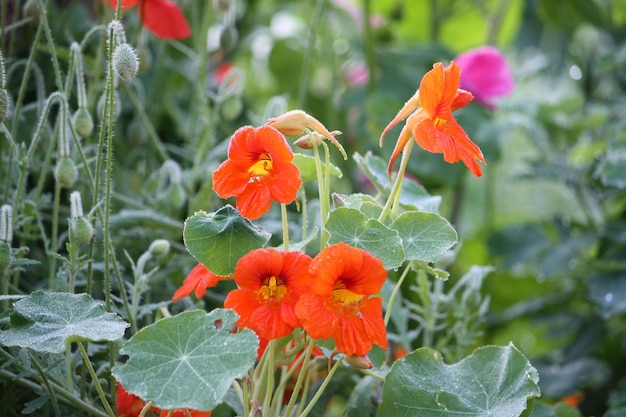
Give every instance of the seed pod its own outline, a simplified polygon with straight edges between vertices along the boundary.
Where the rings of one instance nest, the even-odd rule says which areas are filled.
[[[163,256],[167,254],[170,249],[170,244],[168,240],[162,239],[158,239],[153,241],[150,246],[148,250],[151,255],[155,257]]]

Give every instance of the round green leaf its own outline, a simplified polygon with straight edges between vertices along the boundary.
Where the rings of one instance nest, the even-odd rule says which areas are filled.
[[[447,220],[435,213],[419,212],[412,211],[404,213],[395,220],[390,227],[398,232],[401,239],[405,254],[407,260],[421,260],[429,262],[437,262],[442,255],[456,244],[458,237],[456,232]]]
[[[510,343],[507,347],[489,346],[479,348],[471,355],[456,364],[448,365],[444,363],[441,354],[429,348],[421,348],[394,363],[386,379],[383,389],[382,402],[378,411],[378,417],[465,417],[469,416],[484,417],[518,417],[527,409],[527,401],[540,395],[537,372],[523,355]]]
[[[330,243],[336,243],[343,242],[351,246],[363,249],[382,260],[385,269],[394,269],[400,266],[404,260],[404,251],[402,247],[402,242],[398,236],[397,232],[389,228],[375,219],[367,219],[363,213],[353,208],[341,207],[331,211],[325,226],[330,235]]]
[[[65,352],[67,344],[78,341],[112,341],[120,339],[129,325],[116,314],[106,312],[103,306],[87,294],[48,293],[37,291],[16,302],[10,317],[11,326],[8,330],[0,332],[0,344],[7,346],[16,346],[29,348],[41,352],[61,353]]]
[[[114,367],[113,374],[127,391],[138,396],[147,401],[152,399],[154,406],[162,409],[185,408],[200,410],[211,410],[220,403],[234,379],[242,377],[254,363],[259,340],[252,331],[245,329],[237,333],[231,332],[237,317],[235,311],[224,309],[217,309],[208,314],[201,310],[187,311],[176,316],[164,319],[139,331],[121,348],[121,353],[130,356],[126,364]]]
[[[213,213],[197,212],[185,221],[183,233],[184,242],[187,249],[196,259],[214,273],[218,275],[225,276],[233,273],[237,261],[248,252],[262,247],[269,241],[271,234],[254,225],[248,220],[242,217],[234,207],[227,205]]]

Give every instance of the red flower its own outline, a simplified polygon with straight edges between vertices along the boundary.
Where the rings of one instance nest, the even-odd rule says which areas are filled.
[[[302,182],[298,167],[292,163],[294,156],[284,136],[277,130],[267,125],[255,129],[250,126],[244,126],[235,132],[230,142],[228,152],[228,159],[221,164],[213,174],[213,189],[222,198],[237,197],[237,208],[243,217],[256,220],[270,209],[272,200],[286,204],[290,203],[296,199],[297,192]]]
[[[304,328],[312,338],[333,338],[338,351],[348,355],[365,356],[374,343],[383,348],[387,347],[386,330],[382,315],[382,304],[380,298],[370,298],[370,296],[378,293],[387,277],[387,273],[380,260],[363,250],[341,243],[324,248],[312,261],[310,271],[314,278],[311,284],[311,291],[303,295],[296,306],[296,315],[301,321]]]
[[[445,162],[452,163],[462,161],[475,176],[482,176],[482,168],[478,162],[486,163],[479,147],[471,141],[467,134],[454,118],[452,112],[469,104],[473,98],[472,94],[464,90],[458,88],[460,79],[460,68],[453,60],[449,66],[444,68],[442,63],[435,63],[433,69],[425,74],[415,95],[407,101],[400,111],[384,130],[380,140],[381,144],[387,132],[403,119],[407,118],[406,123],[401,132],[388,165],[388,173],[390,173],[394,162],[412,136],[423,149],[435,153],[443,153]]]
[[[175,2],[168,0],[122,0],[122,9],[126,10],[139,4],[138,12],[144,26],[156,36],[162,39],[182,39],[191,36],[191,29],[186,19],[181,10]],[[108,3],[109,7],[115,9],[118,3],[118,0],[103,0]]]
[[[197,298],[203,297],[206,293],[206,289],[216,286],[219,281],[226,278],[217,275],[213,273],[202,264],[198,264],[191,270],[177,291],[173,295],[172,299],[175,303],[179,299],[190,295],[193,290]]]
[[[145,402],[139,397],[135,395],[130,393],[117,381],[116,400],[116,409],[118,417],[138,417],[145,404]]]
[[[118,417],[138,417],[145,404],[145,402],[139,397],[130,393],[117,381],[116,404],[116,409]],[[175,409],[170,415],[168,410],[161,410],[155,407],[151,407],[150,411],[152,411],[145,415],[157,415],[160,417],[166,417],[169,415],[172,417],[187,417],[186,410],[193,417],[210,417],[212,412],[210,411],[199,411],[191,409]]]
[[[289,334],[296,328],[301,326],[295,314],[295,304],[310,282],[309,267],[311,259],[308,255],[297,251],[281,251],[274,249],[258,249],[248,253],[239,260],[234,270],[234,280],[240,288],[230,292],[226,298],[223,306],[235,310],[240,317],[236,324],[241,327],[251,328],[259,336],[270,340],[280,338]]]

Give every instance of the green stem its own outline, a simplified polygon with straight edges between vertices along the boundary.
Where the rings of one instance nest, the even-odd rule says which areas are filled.
[[[412,262],[408,262],[405,267],[405,268],[397,282],[390,296],[387,304],[386,311],[384,318],[385,327],[389,322],[391,315],[393,303],[402,286],[403,282],[408,275],[408,273],[411,269]]]
[[[51,386],[50,382],[47,377],[45,372],[43,370],[39,365],[37,360],[36,360],[31,353],[31,362],[35,367],[40,376],[42,382],[45,386],[50,395],[51,400],[53,405],[53,409],[56,417],[61,417],[60,410],[58,406],[58,402],[54,391]],[[68,388],[71,393],[71,384]],[[71,378],[70,374],[67,378]]]
[[[58,225],[60,205],[61,186],[56,181],[55,183],[54,198],[53,205],[51,237],[49,251],[48,255],[50,259],[49,264],[49,290],[54,291],[54,282],[56,274],[56,261],[57,259],[55,255],[57,251],[58,241]]]
[[[48,44],[51,56],[57,88],[59,91],[63,91],[63,84],[61,76],[61,73],[56,53],[56,50],[48,22],[46,10],[42,0],[37,0],[41,12],[40,17],[40,21],[43,26],[46,37]]]
[[[381,223],[385,220],[389,214],[396,215],[399,207],[402,185],[407,165],[414,142],[413,140],[409,140],[403,149],[401,163],[396,178],[389,196],[378,219]]]
[[[288,222],[286,205],[282,203],[281,204],[280,206],[281,208],[282,229],[283,235],[283,247],[285,251],[289,250],[289,226]]]
[[[268,344],[267,349],[269,349],[269,354],[268,359],[265,365],[267,368],[267,382],[265,396],[264,400],[262,404],[262,409],[266,410],[270,409],[272,400],[272,396],[274,389],[275,362],[275,353],[276,345],[275,340],[271,340]]]
[[[334,374],[342,363],[343,359],[342,357],[341,359],[337,360],[322,383],[319,387],[315,394],[307,406],[297,417],[306,417],[310,413],[328,385]]]
[[[304,359],[290,398],[286,408],[284,416],[289,417],[292,412],[304,381],[308,373],[308,365],[309,365],[313,349],[315,345],[315,342],[312,338],[303,354],[304,355]]]
[[[86,350],[82,343],[83,342],[76,342],[83,358],[85,364],[92,378],[93,382],[102,402],[107,413],[111,417],[115,417],[115,414],[107,400],[103,389],[100,383],[97,375],[89,358]]]
[[[297,100],[297,108],[304,108],[306,103],[306,98],[310,73],[317,34],[325,6],[326,0],[317,0],[314,11],[308,35],[306,53],[299,85]]]
[[[318,183],[318,190],[320,206],[321,229],[320,232],[320,249],[323,249],[326,245],[329,237],[325,229],[325,225],[329,212],[329,198],[328,191],[326,188],[326,183],[324,180],[324,173],[318,147],[317,142],[313,136],[312,132],[308,131],[313,148],[315,160],[317,181]]]

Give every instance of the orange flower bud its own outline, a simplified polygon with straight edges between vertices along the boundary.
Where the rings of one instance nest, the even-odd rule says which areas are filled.
[[[360,356],[352,355],[346,355],[345,360],[345,361],[353,367],[361,369],[371,369],[373,366],[372,362],[369,359],[367,355]]]

